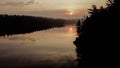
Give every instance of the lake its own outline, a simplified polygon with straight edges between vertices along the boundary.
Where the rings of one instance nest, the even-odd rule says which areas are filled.
[[[76,57],[76,53],[75,51],[76,47],[74,46],[73,42],[76,38],[76,27],[74,26],[64,26],[66,27],[58,28],[54,28],[46,30],[33,32],[32,33],[24,34],[13,35],[13,36],[0,37],[0,68],[75,68],[77,65],[75,61]]]

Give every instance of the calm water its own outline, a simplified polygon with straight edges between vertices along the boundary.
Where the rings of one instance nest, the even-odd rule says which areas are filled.
[[[75,60],[76,58],[75,47],[73,43],[76,37],[75,27],[73,26],[65,26],[67,27],[59,28],[55,28],[47,30],[34,32],[33,33],[25,34],[15,35],[7,37],[0,37],[0,68],[12,68],[10,67],[19,68],[41,68],[39,67],[46,68],[71,68],[76,66]]]

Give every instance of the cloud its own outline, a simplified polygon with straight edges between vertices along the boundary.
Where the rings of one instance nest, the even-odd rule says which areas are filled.
[[[5,6],[23,6],[25,4],[22,2],[8,2],[4,3],[0,4],[0,5]]]
[[[79,10],[76,11],[80,12],[76,15],[70,16],[65,14],[66,11],[64,10],[50,10],[36,11],[37,10],[27,11],[22,14],[23,15],[27,15],[38,16],[47,17],[58,18],[62,19],[60,18],[65,19],[77,19],[82,18],[86,13],[87,15],[87,10],[83,9]]]
[[[28,5],[37,4],[38,2],[33,1],[35,0],[31,0],[27,2],[23,5]]]
[[[27,2],[19,1],[21,2],[10,2],[0,3],[1,6],[24,6],[29,5],[38,4],[38,2],[33,1],[35,0],[31,0]]]
[[[20,37],[14,36],[16,37],[10,37],[6,39],[10,40],[14,40],[12,41],[18,40],[20,40],[27,41],[25,40],[34,41],[32,42],[37,41],[35,39],[26,37]]]

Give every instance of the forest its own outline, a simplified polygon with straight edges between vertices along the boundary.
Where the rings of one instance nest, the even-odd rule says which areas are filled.
[[[63,27],[65,24],[65,20],[61,19],[55,19],[51,18],[39,17],[32,16],[18,15],[11,15],[3,14],[5,15],[0,15],[0,36],[7,36],[15,34],[21,34],[33,32],[33,31],[44,30],[51,28],[58,27]]]
[[[117,57],[119,53],[118,48],[119,42],[119,33],[120,29],[119,25],[120,21],[120,0],[108,0],[106,3],[106,7],[97,8],[96,5],[93,5],[91,9],[89,9],[89,14],[83,22],[78,21],[77,28],[78,36],[74,42],[73,42],[76,46],[76,50],[78,58],[79,59],[77,59],[79,63],[78,64],[78,68],[86,68],[90,67],[95,68],[116,68],[113,66],[118,64],[117,63],[116,61],[119,59]]]

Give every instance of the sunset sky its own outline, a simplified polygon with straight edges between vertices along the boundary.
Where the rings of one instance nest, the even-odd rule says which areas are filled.
[[[98,7],[103,6],[104,6],[107,0],[0,0],[0,14],[14,14],[19,15],[17,14],[24,15],[40,16],[47,17],[57,18],[72,19],[76,19],[80,18],[84,15],[86,15],[88,11],[86,10],[92,7],[90,6],[93,5],[97,5]]]

